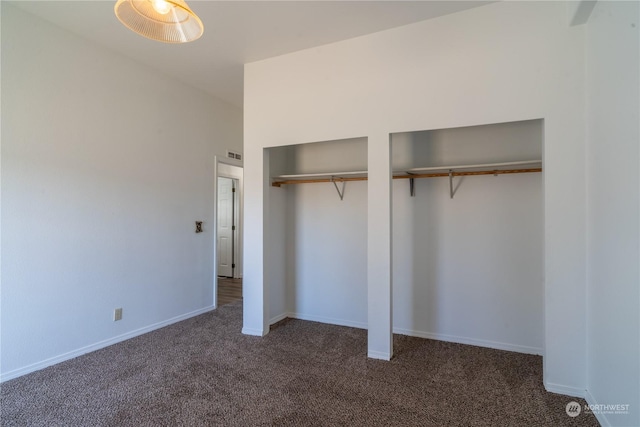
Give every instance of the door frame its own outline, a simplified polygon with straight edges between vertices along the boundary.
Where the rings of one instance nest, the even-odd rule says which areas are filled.
[[[237,180],[237,186],[234,199],[234,202],[237,209],[234,209],[234,221],[236,224],[236,230],[234,234],[234,258],[236,262],[236,267],[233,271],[233,278],[242,278],[243,264],[243,252],[242,248],[243,240],[243,163],[237,160],[224,157],[214,156],[214,170],[215,176],[214,183],[214,202],[213,231],[213,305],[217,307],[218,258],[218,247],[217,243],[218,235],[217,231],[218,215],[218,177],[223,177]]]

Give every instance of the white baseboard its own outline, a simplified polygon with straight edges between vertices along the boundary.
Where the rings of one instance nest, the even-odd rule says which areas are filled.
[[[552,383],[545,381],[543,383],[546,391],[550,392],[574,397],[585,398],[585,394],[586,390],[570,386]]]
[[[542,348],[539,348],[499,342],[450,335],[410,330],[399,328],[394,328],[392,333],[403,335],[456,343],[496,349],[521,353],[539,355],[543,354]]]
[[[362,329],[367,329],[367,323],[347,320],[341,319],[330,318],[321,316],[313,315],[309,315],[298,313],[290,313],[292,312],[286,314],[286,317],[294,318],[300,320],[313,321],[317,322],[342,326],[352,327]]]
[[[465,337],[411,330],[400,328],[393,328],[393,333],[397,334],[436,340],[476,346],[528,354],[541,355],[543,354],[542,348],[532,347],[486,340],[482,340]],[[300,313],[289,312],[283,313],[271,319],[269,324],[273,324],[286,318],[294,318],[296,319],[357,328],[362,329],[367,329],[367,323],[348,320],[331,318],[322,316],[304,314]]]
[[[0,374],[0,383],[40,370],[45,368],[74,358],[112,345],[178,322],[193,317],[206,313],[215,309],[215,306],[209,306],[204,308],[188,313],[160,322],[105,340],[41,361],[4,373]]]
[[[604,427],[609,427],[612,425],[607,418],[605,414],[598,412],[595,411],[593,412],[601,426]],[[591,405],[598,405],[598,402],[588,390],[585,391],[585,395],[584,397],[588,404]]]
[[[287,312],[283,313],[270,319],[270,323],[268,324],[272,325],[286,318],[291,317]]]
[[[245,335],[257,336],[261,337],[266,335],[266,334],[263,330],[254,328],[243,327],[241,332]]]
[[[387,361],[391,360],[391,355],[387,352],[382,352],[369,350],[367,355],[368,357],[369,358]]]

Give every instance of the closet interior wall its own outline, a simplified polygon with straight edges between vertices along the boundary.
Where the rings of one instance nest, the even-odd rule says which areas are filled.
[[[364,328],[367,321],[367,181],[347,183],[342,201],[332,183],[269,187],[269,226],[266,231],[285,238],[272,239],[282,246],[267,248],[268,257],[267,272],[269,279],[269,315],[270,323],[289,317]],[[317,142],[269,148],[269,167],[271,175],[335,172],[367,169],[367,138],[355,138],[346,140]]]
[[[454,177],[454,198],[450,197],[449,178],[415,179],[415,197],[410,197],[408,180],[393,180],[393,332],[404,334],[542,355],[543,339],[543,231],[542,173],[522,173],[520,174]],[[542,120],[526,121],[392,135],[393,169],[505,162],[541,159],[543,126]]]

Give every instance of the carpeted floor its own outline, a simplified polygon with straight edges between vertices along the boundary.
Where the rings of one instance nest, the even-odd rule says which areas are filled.
[[[366,359],[366,331],[299,320],[285,320],[274,326],[270,334],[262,338],[241,335],[242,305],[238,302],[208,313],[2,384],[0,425],[5,426],[207,426],[451,426],[455,425],[526,426],[598,425],[593,415],[581,414],[573,419],[565,414],[566,404],[574,399],[584,406],[585,401],[545,392],[542,385],[542,361],[540,357],[402,336],[394,336],[395,358],[389,362]]]

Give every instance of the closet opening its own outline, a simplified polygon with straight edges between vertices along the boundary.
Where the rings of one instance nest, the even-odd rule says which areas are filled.
[[[542,158],[543,119],[487,125],[392,134],[392,159],[394,174],[392,210],[393,260],[393,328],[395,333],[533,354],[542,354],[544,334],[543,266],[544,230]]]
[[[367,183],[366,179],[367,167],[367,138],[348,139],[305,143],[268,148],[268,160],[270,183],[268,193],[268,227],[265,227],[266,238],[270,243],[265,255],[269,314],[271,324],[288,317],[361,328],[366,328],[367,320]]]

